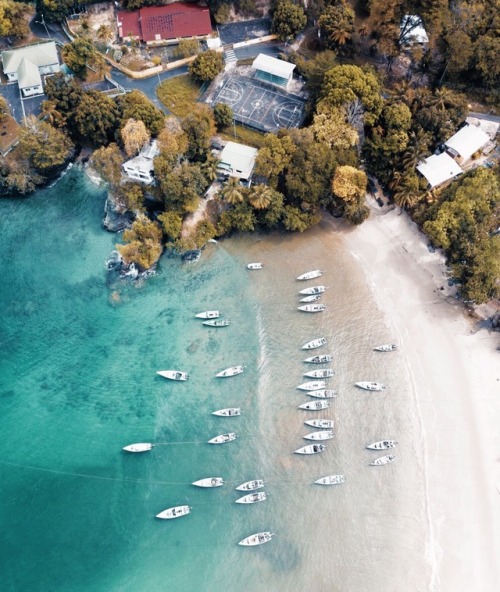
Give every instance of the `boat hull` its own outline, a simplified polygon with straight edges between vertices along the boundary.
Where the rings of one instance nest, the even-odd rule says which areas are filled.
[[[313,304],[309,305],[299,306],[298,309],[299,311],[309,313],[318,313],[324,311],[327,307],[323,304]]]
[[[258,479],[254,480],[248,481],[236,487],[237,492],[238,491],[253,491],[262,488],[264,485],[264,481],[260,479]]]
[[[321,380],[317,381],[309,381],[298,386],[297,387],[298,390],[309,391],[311,391],[323,389],[326,387],[326,382]]]
[[[222,486],[224,484],[224,480],[223,479],[219,477],[214,477],[216,478],[207,478],[201,479],[192,483],[193,486],[195,486],[203,488],[213,488]]]
[[[217,379],[218,378],[222,378],[235,376],[242,373],[244,370],[244,366],[238,366],[234,367],[228,368],[216,374]]]
[[[304,360],[305,363],[318,364],[328,363],[332,361],[334,356],[326,354],[324,355],[313,356],[305,359]]]
[[[305,438],[303,439],[310,440],[319,441],[332,439],[333,437],[333,431],[329,430],[322,430],[324,431],[319,431],[313,432],[302,437]]]
[[[375,392],[385,390],[386,386],[381,383],[372,382],[366,381],[363,381],[355,383],[355,386],[364,390],[373,391]]]
[[[224,444],[235,440],[236,438],[236,434],[234,433],[227,433],[229,434],[224,434],[217,436],[213,438],[208,441],[209,444]]]
[[[264,492],[259,492],[257,493],[253,493],[245,495],[235,500],[235,503],[246,504],[251,504],[261,502],[266,500],[266,493]]]
[[[148,443],[136,443],[123,447],[123,451],[134,453],[140,453],[150,451],[154,446],[154,444]]]
[[[327,341],[326,338],[317,338],[319,339],[312,340],[304,344],[301,349],[303,350],[307,350],[316,349],[326,344]]]
[[[316,484],[323,485],[334,485],[341,484],[345,482],[345,478],[344,475],[330,475],[321,478],[315,481]]]
[[[322,369],[320,370],[315,370],[304,373],[303,376],[307,378],[315,378],[322,379],[329,378],[333,377],[335,373],[332,369]]]
[[[214,319],[219,317],[220,316],[220,312],[215,310],[213,311],[206,311],[196,314],[195,317],[201,319]]]
[[[300,448],[294,451],[295,454],[308,455],[312,455],[321,453],[325,451],[326,450],[326,446],[321,444],[316,444],[312,445],[308,445]]]
[[[314,419],[312,420],[306,420],[304,423],[309,426],[321,429],[333,429],[334,427],[334,420],[324,419]]]
[[[156,515],[156,518],[161,519],[173,519],[181,517],[186,515],[190,513],[191,508],[188,506],[178,506],[176,507],[170,508]]]
[[[223,417],[233,417],[240,416],[241,414],[241,409],[239,408],[225,408],[227,409],[223,409],[212,412],[212,415]]]
[[[332,389],[317,389],[319,390],[308,391],[305,393],[309,396],[315,397],[318,398],[332,398],[336,397],[336,391]]]
[[[381,441],[370,444],[366,446],[367,449],[374,450],[381,450],[390,449],[396,447],[397,443],[396,441],[392,440],[389,440],[385,441]]]
[[[325,409],[329,407],[329,402],[325,400],[314,400],[316,401],[312,401],[299,405],[299,408],[304,410],[315,411],[321,410]]]
[[[252,270],[259,270],[263,268],[263,264],[261,263],[251,263],[247,264],[247,269]]]
[[[164,378],[175,381],[187,381],[189,375],[185,372],[181,371],[169,370],[165,370],[167,371],[157,371],[157,375],[158,375]]]
[[[299,294],[306,296],[311,295],[318,295],[322,294],[326,291],[326,287],[324,286],[313,286],[299,291]]]
[[[319,270],[311,270],[313,271],[306,272],[303,274],[299,275],[296,279],[299,281],[304,281],[312,279],[314,279],[321,276],[323,271]]]
[[[386,455],[376,459],[370,463],[370,466],[378,466],[385,465],[391,463],[395,461],[395,456],[391,455]]]

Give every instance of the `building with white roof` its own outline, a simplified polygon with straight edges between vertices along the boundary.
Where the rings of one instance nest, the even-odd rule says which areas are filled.
[[[220,161],[218,165],[218,171],[221,175],[235,177],[245,181],[249,181],[251,177],[254,168],[258,150],[252,147],[232,142],[227,142],[220,155]]]
[[[455,134],[444,143],[446,150],[450,156],[456,158],[463,163],[469,160],[473,154],[485,146],[490,140],[488,134],[479,127],[468,124],[463,127]]]
[[[463,173],[463,170],[455,160],[445,152],[438,155],[432,155],[424,160],[416,167],[418,172],[427,179],[430,188],[436,187],[454,178]]]
[[[1,58],[3,65],[3,70],[9,82],[17,82],[24,98],[35,95],[43,94],[42,75],[52,74],[60,71],[60,65],[56,46],[54,42],[48,42],[5,51],[1,53]]]
[[[159,150],[157,146],[157,141],[153,140],[152,142],[143,148],[137,156],[122,164],[122,169],[125,174],[130,180],[137,181],[147,184],[151,184],[154,180],[154,158],[159,154]]]
[[[264,54],[259,54],[253,62],[252,67],[256,70],[255,77],[268,83],[285,88],[287,87],[293,76],[293,70],[295,69],[295,65],[291,63],[268,56]]]
[[[400,41],[401,45],[413,45],[418,44],[423,45],[428,44],[429,40],[421,18],[419,15],[404,15],[401,21],[400,30]]]

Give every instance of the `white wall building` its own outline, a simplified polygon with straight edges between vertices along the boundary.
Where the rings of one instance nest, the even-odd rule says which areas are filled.
[[[145,146],[137,156],[122,164],[122,169],[125,174],[130,180],[137,181],[147,184],[151,184],[154,180],[154,159],[159,153],[156,140]]]
[[[10,50],[2,52],[1,57],[3,65],[3,70],[9,82],[17,82],[24,98],[35,95],[43,94],[43,90],[42,75],[52,74],[60,71],[60,65],[56,46],[54,42],[49,42]]]
[[[445,152],[438,155],[432,155],[427,158],[416,167],[418,172],[427,179],[430,188],[436,187],[454,178],[463,173],[462,169],[454,159]]]
[[[293,71],[296,66],[288,62],[274,58],[264,54],[259,54],[253,62],[252,67],[256,70],[255,77],[266,82],[283,88],[287,88],[293,77]]]
[[[232,142],[227,142],[220,155],[220,161],[218,167],[218,172],[223,175],[229,177],[229,176],[236,177],[245,181],[249,181],[253,171],[258,150],[252,147]]]
[[[446,151],[453,157],[458,159],[462,163],[468,161],[472,156],[476,152],[485,146],[490,140],[488,134],[479,127],[467,124],[463,127],[455,134],[445,142]]]

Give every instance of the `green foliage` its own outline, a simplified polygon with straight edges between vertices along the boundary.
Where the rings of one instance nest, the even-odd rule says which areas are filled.
[[[245,194],[245,190],[242,186],[238,178],[234,177],[229,177],[223,187],[219,194],[222,199],[229,204],[234,205],[240,204],[244,202]]]
[[[10,0],[0,0],[0,37],[9,36],[20,38],[28,36],[29,32],[28,22],[26,17],[30,11],[29,7],[23,3]]]
[[[280,40],[285,41],[296,36],[305,26],[307,21],[307,18],[301,6],[295,5],[289,0],[278,0],[273,13],[272,31],[277,35]]]
[[[98,54],[91,39],[88,37],[81,37],[65,45],[62,50],[62,55],[65,63],[75,74],[78,78],[85,79],[87,71],[87,65],[91,66],[95,64],[97,59]]]
[[[140,90],[134,90],[121,96],[117,99],[117,103],[121,111],[121,115],[122,127],[128,119],[134,119],[142,121],[153,137],[157,137],[165,125],[165,116],[162,111],[155,106]]]
[[[355,225],[359,225],[363,223],[369,216],[369,208],[363,203],[349,203],[345,206],[343,214],[344,218],[350,222]]]
[[[484,35],[479,38],[475,46],[474,57],[474,61],[475,67],[482,77],[487,86],[493,88],[498,87],[500,80],[500,39],[498,35],[498,29],[499,25],[497,23],[497,28],[496,35]]]
[[[200,169],[197,165],[184,162],[172,171],[164,173],[163,171],[155,169],[156,176],[159,182],[166,210],[171,210],[187,212],[191,212],[195,211],[200,197],[206,188],[206,180]]]
[[[263,210],[257,211],[257,217],[258,223],[268,228],[273,229],[279,227],[284,214],[284,197],[282,193],[271,189],[271,201],[267,208]]]
[[[320,222],[321,216],[318,212],[311,213],[305,212],[298,208],[290,205],[285,205],[283,213],[283,223],[285,228],[290,231],[297,231],[302,232]]]
[[[365,124],[370,126],[374,124],[382,109],[383,103],[380,84],[375,74],[369,69],[351,65],[340,65],[333,68],[327,72],[325,76],[319,105],[324,104],[333,107],[342,107],[358,99],[360,100],[365,110]]]
[[[158,216],[158,219],[162,226],[163,231],[169,241],[177,240],[180,237],[182,228],[182,218],[179,214],[174,211],[166,211]]]
[[[2,96],[0,94],[0,123],[9,113],[9,109],[7,100]]]
[[[334,51],[326,50],[319,53],[315,53],[313,57],[307,59],[299,54],[291,54],[290,61],[296,64],[297,69],[306,81],[306,88],[310,96],[311,102],[315,103],[322,89],[325,74],[336,65],[337,54]]]
[[[125,160],[120,149],[116,143],[112,143],[107,146],[100,148],[93,153],[90,162],[93,167],[104,181],[111,185],[116,186],[120,184],[121,178],[121,166]]]
[[[359,203],[366,193],[367,183],[367,177],[365,172],[350,166],[346,165],[337,167],[332,184],[332,191],[336,196],[345,202],[354,203]]]
[[[216,229],[210,221],[206,220],[201,220],[196,226],[194,233],[194,239],[196,247],[200,248],[206,244],[208,240],[210,240],[217,236],[217,232]]]
[[[213,80],[224,68],[224,58],[222,53],[214,50],[208,50],[197,56],[195,60],[188,66],[189,74],[198,81],[204,82]]]
[[[190,160],[205,160],[210,146],[210,140],[216,131],[214,118],[212,110],[207,105],[196,105],[188,116],[183,119],[181,126],[188,139],[188,148],[186,154]]]
[[[45,92],[49,100],[54,103],[56,109],[65,119],[70,130],[74,127],[74,115],[83,96],[84,92],[79,84],[72,78],[61,73],[57,73],[52,76],[45,78]]]
[[[140,270],[145,270],[151,268],[158,260],[162,252],[162,231],[158,223],[150,221],[145,215],[139,214],[130,229],[126,229],[123,234],[123,238],[125,244],[116,246],[126,264],[134,263]]]
[[[228,105],[223,103],[217,103],[214,107],[214,118],[216,125],[219,130],[227,127],[232,124],[234,115],[232,108]]]
[[[345,0],[341,0],[337,3],[328,6],[320,17],[318,23],[324,36],[327,40],[327,44],[332,47],[341,47],[347,44],[352,38],[354,30],[354,25],[355,13],[351,6]]]
[[[113,138],[118,126],[119,120],[119,110],[114,100],[103,94],[97,91],[89,91],[84,94],[73,117],[76,127],[76,132],[81,142],[96,146],[106,145]]]
[[[295,152],[296,148],[291,138],[288,134],[279,134],[277,135],[269,133],[264,138],[263,144],[258,153],[256,161],[255,173],[266,178],[271,187],[277,187],[279,177],[289,165]]]
[[[46,122],[40,121],[35,116],[27,116],[24,121],[24,126],[22,130],[18,149],[18,153],[29,162],[35,171],[43,175],[60,166],[69,158],[73,149],[73,144],[67,136]]]
[[[229,234],[234,231],[248,232],[255,230],[256,221],[255,210],[247,203],[242,203],[222,212],[217,227],[217,235],[220,236]]]
[[[145,196],[144,193],[144,187],[141,183],[127,182],[114,189],[116,190],[118,199],[124,204],[124,208],[128,211],[137,212],[145,212],[144,203]]]
[[[71,10],[75,3],[74,0],[36,0],[37,14],[44,14],[44,19],[49,22],[63,22],[66,16],[70,14]]]
[[[179,59],[186,58],[198,54],[200,50],[199,42],[195,39],[181,39],[178,45],[174,51],[174,56]]]
[[[222,24],[228,22],[230,18],[231,14],[231,7],[229,3],[221,3],[218,7],[213,14],[215,22],[218,24]]]
[[[500,297],[499,281],[500,277],[500,234],[487,239],[479,242],[476,249],[475,256],[472,261],[465,264],[458,263],[452,266],[455,278],[462,283],[462,295],[465,300],[471,300],[479,304]]]

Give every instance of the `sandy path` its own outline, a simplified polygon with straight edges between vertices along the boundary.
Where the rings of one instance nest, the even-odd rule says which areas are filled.
[[[421,450],[426,478],[428,524],[428,540],[424,555],[434,568],[429,590],[443,592],[470,590],[477,592],[492,592],[500,589],[500,355],[496,350],[500,335],[482,330],[476,333],[471,321],[464,317],[463,309],[453,298],[454,288],[447,285],[444,263],[439,253],[429,253],[425,239],[407,217],[394,210],[389,212],[374,205],[370,219],[359,228],[344,231],[346,246],[363,267],[378,304],[397,334],[408,358],[413,379],[413,392],[420,415],[414,419],[422,426],[422,439],[417,448]]]

